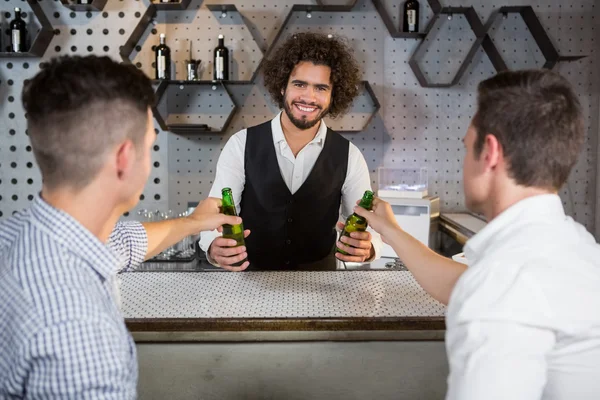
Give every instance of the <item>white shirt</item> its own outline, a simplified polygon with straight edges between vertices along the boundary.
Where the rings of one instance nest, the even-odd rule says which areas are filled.
[[[324,146],[327,130],[325,123],[322,119],[316,137],[304,147],[295,158],[286,140],[280,123],[281,111],[271,122],[272,135],[280,171],[283,179],[292,194],[298,190],[308,177]],[[243,129],[232,136],[225,145],[217,163],[216,175],[209,196],[220,198],[222,188],[231,187],[238,215],[241,211],[240,202],[245,183],[245,171],[244,158],[247,134],[247,130]],[[366,161],[358,148],[354,144],[349,143],[347,174],[342,189],[341,220],[344,221],[352,213],[357,200],[361,199],[366,189],[371,191],[370,177]],[[215,231],[201,233],[200,247],[208,254],[208,250],[213,240],[220,235]],[[369,228],[372,238],[372,243],[376,259],[380,256],[382,244],[381,236]]]
[[[585,228],[565,215],[559,196],[547,194],[528,198],[510,207],[467,242],[464,252],[470,265],[457,283],[450,297],[447,319],[446,345],[450,367],[447,400],[536,400],[588,400],[600,398],[600,247]]]

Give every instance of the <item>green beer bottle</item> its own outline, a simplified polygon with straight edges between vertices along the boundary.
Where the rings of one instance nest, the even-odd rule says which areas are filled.
[[[359,232],[365,231],[368,225],[366,219],[354,213],[347,218],[344,229],[340,235],[340,241],[342,236],[350,237],[350,232],[361,231]],[[371,210],[372,206],[373,197],[374,195],[372,191],[366,190],[359,204],[359,206],[367,210]],[[336,247],[336,252],[346,255],[350,255],[347,252]]]
[[[243,224],[232,225],[226,224],[223,227],[222,237],[236,240],[237,244],[233,247],[241,246],[245,246],[244,235],[244,229]],[[230,188],[222,188],[222,210],[223,214],[233,216],[237,216],[235,205],[233,198],[232,192]],[[237,263],[231,265],[235,266],[240,266],[247,260],[245,259]]]

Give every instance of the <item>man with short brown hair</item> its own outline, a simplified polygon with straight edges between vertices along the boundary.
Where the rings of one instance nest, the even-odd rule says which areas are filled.
[[[584,141],[584,131],[581,107],[567,80],[552,71],[533,71],[502,72],[479,84],[478,110],[463,140],[466,150],[463,167],[465,199],[468,209],[485,215],[489,224],[468,241],[465,247],[468,268],[436,254],[405,233],[397,224],[388,203],[375,199],[372,212],[357,209],[394,249],[426,291],[448,305],[446,343],[450,367],[447,400],[532,400],[596,400],[600,389],[600,247],[584,227],[565,215],[558,191],[565,183]]]
[[[116,271],[126,267],[133,267],[188,235],[215,228],[225,223],[240,223],[242,219],[219,214],[219,199],[206,199],[191,217],[151,224],[116,223],[120,216],[136,205],[150,171],[150,155],[155,136],[150,108],[155,100],[149,79],[133,66],[122,65],[106,57],[87,56],[53,59],[24,87],[23,98],[32,148],[43,177],[42,193],[33,200],[31,207],[0,223],[0,398],[131,399],[136,398],[137,366],[135,346],[126,328],[117,304]]]

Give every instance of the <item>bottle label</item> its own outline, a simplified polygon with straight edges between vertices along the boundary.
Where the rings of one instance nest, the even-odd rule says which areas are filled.
[[[416,10],[408,10],[407,13],[408,23],[409,27],[409,31],[415,31],[416,25]]]
[[[157,59],[157,64],[158,78],[161,79],[166,79],[166,59],[164,55],[159,55]]]
[[[222,79],[220,80],[224,79],[224,57],[222,56],[217,56],[215,60],[215,64],[216,78],[217,80]]]
[[[21,38],[21,34],[20,30],[16,29],[12,29],[12,47],[13,51],[18,52],[22,51],[22,46],[20,38]]]

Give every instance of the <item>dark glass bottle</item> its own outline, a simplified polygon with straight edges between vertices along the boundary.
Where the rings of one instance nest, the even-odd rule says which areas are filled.
[[[160,36],[160,44],[156,47],[155,52],[156,79],[170,79],[171,75],[171,63],[170,48],[166,45],[165,34],[161,33]]]
[[[233,247],[243,246],[245,245],[244,234],[244,230],[243,223],[235,225],[229,225],[227,224],[223,225],[223,230],[222,235],[224,238],[236,240],[237,244]],[[233,198],[232,192],[230,188],[222,188],[222,212],[226,215],[237,216],[237,212]],[[240,266],[247,260],[246,259],[231,265],[236,266]]]
[[[214,68],[213,79],[218,81],[225,80],[229,80],[229,53],[228,49],[224,45],[224,37],[221,33],[218,37],[218,46],[214,50]]]
[[[345,224],[344,230],[341,232],[340,237],[345,236],[350,237],[351,232],[361,231],[365,231],[368,225],[367,220],[361,216],[355,213],[354,213],[348,217]],[[371,210],[372,206],[373,197],[374,195],[372,191],[366,190],[359,204],[363,208],[367,210]],[[349,254],[343,250],[336,248],[336,252],[346,255]]]
[[[15,15],[14,19],[10,22],[11,42],[11,52],[26,52],[26,38],[27,34],[26,23],[22,20],[21,16],[21,12],[20,8],[15,8]]]
[[[404,3],[403,18],[403,32],[412,33],[417,33],[419,30],[419,2],[416,0],[408,0]]]

